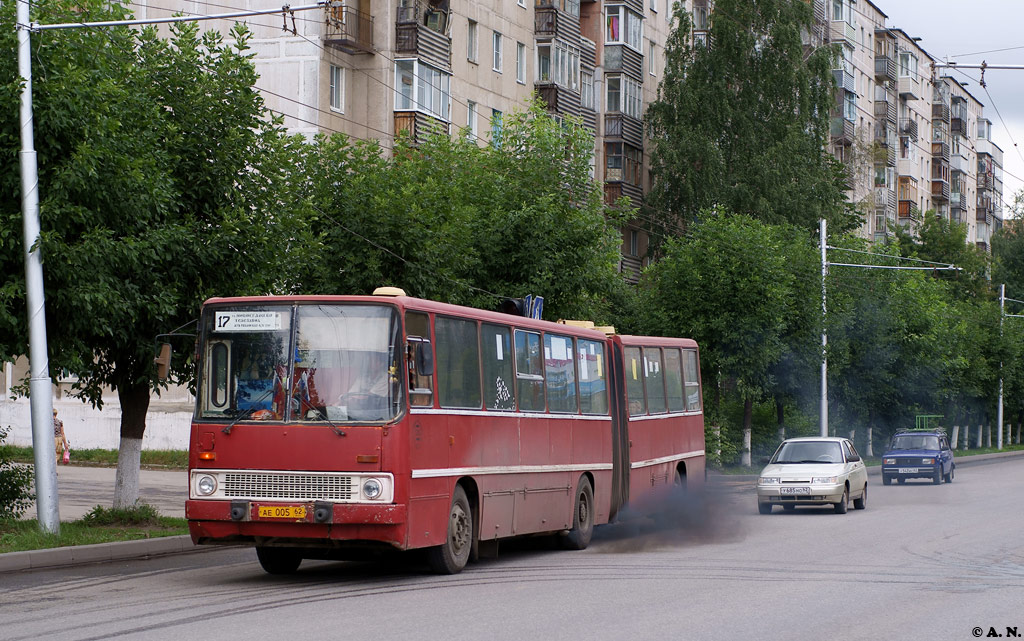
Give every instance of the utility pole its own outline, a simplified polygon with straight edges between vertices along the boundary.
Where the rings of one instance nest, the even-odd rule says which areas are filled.
[[[17,0],[16,25],[18,44],[18,65],[22,86],[20,101],[21,150],[19,156],[21,178],[26,280],[26,297],[29,327],[30,401],[35,471],[37,518],[42,531],[58,535],[60,523],[55,460],[53,445],[52,386],[49,374],[41,252],[37,244],[40,232],[37,155],[34,149],[30,27],[30,10],[28,0]]]
[[[822,332],[821,337],[822,353],[820,393],[820,436],[828,437],[828,411],[827,388],[827,300],[826,281],[828,270],[826,228],[826,221],[823,217],[820,221],[819,237],[821,256],[822,302]]]
[[[32,113],[31,32],[47,30],[159,24],[245,17],[281,13],[286,18],[291,15],[294,29],[294,12],[325,8],[338,5],[337,0],[323,0],[315,4],[292,7],[286,4],[280,8],[209,15],[98,22],[82,22],[42,25],[31,23],[29,0],[17,0],[16,25],[18,45],[18,67],[23,86],[20,96],[20,125],[21,147],[19,161],[21,177],[26,276],[26,298],[29,318],[30,400],[34,455],[37,516],[41,529],[47,533],[58,534],[60,524],[52,423],[52,382],[49,375],[43,283],[42,258],[37,244],[40,232],[37,154],[34,149],[34,126]]]
[[[1002,373],[1003,365],[1001,358],[1000,365],[1000,371],[997,418],[998,431],[997,442],[997,450],[1003,450],[1003,431],[1004,409],[1003,386],[1003,377]],[[1003,331],[1003,320],[1005,305],[1005,284],[1000,284],[1000,340],[1002,339]]]

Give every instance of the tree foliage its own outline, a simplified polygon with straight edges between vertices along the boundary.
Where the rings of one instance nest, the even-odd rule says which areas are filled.
[[[500,144],[483,147],[467,137],[435,136],[416,146],[401,138],[389,159],[375,145],[351,141],[342,136],[319,137],[305,155],[302,172],[311,178],[306,196],[311,205],[311,227],[319,246],[296,287],[305,291],[340,293],[366,293],[383,284],[401,286],[411,295],[494,310],[502,297],[544,295],[546,318],[603,318],[610,313],[608,299],[622,284],[616,272],[620,239],[615,227],[622,220],[603,204],[602,193],[588,173],[593,139],[577,124],[562,125],[549,116],[539,102],[523,110],[504,117]]]
[[[835,230],[850,228],[857,221],[846,212],[840,167],[828,152],[829,116],[834,100],[832,66],[835,50],[828,45],[806,51],[801,38],[813,24],[810,4],[796,0],[721,0],[715,3],[707,46],[694,45],[691,37],[692,21],[680,2],[676,4],[675,27],[666,45],[666,67],[656,101],[649,106],[645,116],[651,143],[651,171],[654,183],[649,199],[666,229],[679,228],[715,209],[748,215],[770,224],[789,223],[808,229],[816,227],[820,218],[826,218]]]

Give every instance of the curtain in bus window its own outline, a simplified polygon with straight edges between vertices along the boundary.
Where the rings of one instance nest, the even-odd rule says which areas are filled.
[[[516,330],[515,335],[517,394],[520,411],[537,411],[541,412],[545,410],[544,387],[544,375],[540,336],[538,333],[521,331]]]
[[[482,358],[484,387],[484,398],[487,409],[511,411],[515,410],[513,367],[514,354],[511,349],[510,330],[506,327],[484,324],[481,329]]]
[[[574,413],[578,412],[576,388],[576,381],[573,342],[572,337],[549,334],[545,334],[544,340],[545,362],[545,374],[546,378],[549,412]]]
[[[438,394],[441,407],[450,408],[466,408],[477,409],[481,408],[480,367],[477,330],[476,322],[472,321],[440,317],[435,318],[436,361]]]
[[[646,413],[646,405],[644,395],[643,381],[644,371],[640,347],[625,347],[624,352],[626,387],[630,416],[642,415]]]
[[[701,409],[701,393],[699,381],[697,362],[697,352],[694,350],[683,350],[684,360],[684,377],[685,385],[687,410],[692,411]]]
[[[293,379],[290,384],[292,418],[311,421],[388,421],[399,413],[402,395],[399,371],[400,344],[398,318],[393,308],[381,305],[329,305],[320,304],[298,306]]]
[[[680,350],[672,348],[664,348],[664,366],[667,404],[669,412],[680,412],[685,410],[684,394]]]
[[[660,348],[643,347],[645,382],[649,413],[653,414],[666,412],[666,405],[664,379]]]
[[[604,360],[603,345],[597,342],[584,340],[577,340],[577,347],[578,357],[577,362],[580,398],[580,409],[583,414],[591,414],[606,415],[608,411],[608,399],[606,381],[606,372]]]

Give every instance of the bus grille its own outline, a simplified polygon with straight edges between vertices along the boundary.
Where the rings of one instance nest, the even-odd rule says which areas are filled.
[[[225,496],[229,498],[301,500],[351,500],[357,491],[351,475],[257,473],[232,472],[226,474],[223,489]]]

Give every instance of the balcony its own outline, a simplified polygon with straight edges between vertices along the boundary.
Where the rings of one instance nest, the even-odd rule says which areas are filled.
[[[944,103],[934,103],[932,106],[932,116],[933,120],[940,120],[943,122],[950,122],[951,116],[951,111],[949,105]]]
[[[833,73],[836,83],[838,89],[850,92],[855,94],[855,80],[852,72],[842,69],[834,69]]]
[[[993,197],[986,195],[978,195],[976,203],[976,215],[979,222],[986,222],[988,217],[994,215],[995,211],[995,203]]]
[[[931,183],[931,195],[933,202],[940,203],[950,202],[950,186],[947,181],[940,179],[933,179]]]
[[[875,75],[875,79],[879,82],[890,81],[895,82],[897,79],[897,64],[895,59],[887,56],[876,56],[874,63]]]
[[[950,197],[950,202],[951,210],[958,212],[962,212],[960,217],[965,217],[967,209],[967,196],[959,191],[952,191]]]
[[[350,54],[373,53],[372,35],[373,31],[373,17],[351,7],[341,6],[333,7],[328,7],[324,44],[328,46]]]
[[[920,220],[920,210],[917,204],[912,201],[900,200],[898,203],[898,217],[901,219],[912,220]]]
[[[841,116],[832,117],[830,132],[833,143],[839,143],[845,146],[849,146],[854,142],[855,134],[855,126],[853,122],[848,120]]]
[[[876,186],[874,189],[874,207],[876,211],[882,211],[895,213],[897,205],[895,190],[885,186]]]
[[[950,147],[948,143],[940,141],[933,141],[931,144],[931,154],[933,158],[940,159],[947,162],[950,160]]]
[[[913,141],[918,141],[918,124],[916,120],[912,118],[904,118],[900,120],[899,127],[899,131],[900,135],[909,137]]]
[[[977,176],[977,185],[978,189],[990,190],[994,189],[994,178],[992,174],[988,173],[982,173]]]
[[[395,53],[397,57],[414,56],[447,70],[451,69],[451,40],[444,32],[448,18],[447,12],[442,12],[424,3],[418,2],[412,6],[399,8],[396,24],[396,36]]]
[[[844,42],[852,47],[858,45],[856,26],[844,20],[831,20],[830,39],[834,42]]]
[[[919,99],[922,93],[921,86],[921,82],[918,78],[910,76],[903,76],[898,79],[898,92],[901,97],[910,100],[915,100]]]

